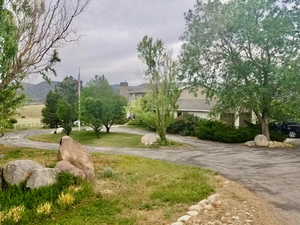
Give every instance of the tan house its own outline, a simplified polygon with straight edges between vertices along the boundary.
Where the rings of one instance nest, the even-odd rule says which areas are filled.
[[[214,104],[207,101],[204,92],[203,94],[203,89],[199,89],[196,94],[191,92],[187,89],[183,89],[183,90],[178,100],[178,107],[177,114],[178,116],[186,114],[190,114],[198,117],[204,119],[217,119],[223,121],[228,124],[236,126],[236,127],[243,126],[248,122],[253,122],[253,117],[252,113],[247,112],[237,115],[234,113],[226,113],[216,116],[218,117],[213,117],[211,114]],[[131,102],[143,96],[150,91],[149,84],[143,84],[136,86],[129,86],[127,82],[121,82],[119,89],[119,94],[127,98],[129,102]]]

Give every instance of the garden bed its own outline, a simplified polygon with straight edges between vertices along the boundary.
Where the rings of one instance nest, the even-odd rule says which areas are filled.
[[[207,170],[186,166],[181,166],[171,163],[129,156],[119,156],[94,153],[92,156],[96,171],[96,180],[93,194],[86,194],[83,199],[82,197],[70,207],[66,208],[55,207],[52,213],[41,218],[34,215],[20,224],[41,224],[41,219],[44,225],[64,224],[73,225],[89,224],[114,225],[132,225],[169,224],[176,218],[189,208],[189,206],[202,199],[207,198],[215,189],[214,173]],[[31,149],[0,147],[1,156],[0,165],[2,166],[9,161],[16,159],[30,159],[35,160],[49,167],[55,166],[56,160],[56,152]],[[10,207],[19,207],[18,200],[15,200],[15,203]],[[57,194],[53,201],[57,202]],[[35,207],[32,212],[37,210]],[[21,205],[25,204],[21,201]]]

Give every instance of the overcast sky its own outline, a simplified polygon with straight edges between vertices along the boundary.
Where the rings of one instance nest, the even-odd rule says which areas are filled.
[[[96,0],[92,0],[85,12],[76,20],[73,27],[81,37],[78,42],[70,44],[59,50],[62,61],[57,67],[58,77],[52,79],[57,80],[61,80],[67,75],[77,76],[79,66],[81,69],[81,75],[84,82],[90,79],[96,74],[104,74],[111,83],[118,83],[125,80],[132,84],[138,84],[143,82],[143,68],[136,51],[137,44],[145,34],[161,39],[167,43],[169,48],[174,48],[176,53],[180,47],[179,37],[183,33],[185,24],[184,17],[184,13],[193,6],[196,0]],[[34,82],[30,78],[29,82]]]

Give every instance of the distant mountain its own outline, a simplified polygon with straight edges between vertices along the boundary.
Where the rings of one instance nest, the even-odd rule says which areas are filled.
[[[49,83],[45,81],[38,84],[23,83],[23,91],[27,98],[29,102],[34,103],[44,103],[46,99],[47,94],[52,90],[54,90],[55,86],[61,82],[53,81],[52,81],[50,85]]]

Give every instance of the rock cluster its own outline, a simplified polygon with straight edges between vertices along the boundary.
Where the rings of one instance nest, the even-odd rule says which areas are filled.
[[[171,224],[172,225],[182,225],[186,224],[189,220],[198,215],[200,214],[198,213],[207,213],[207,211],[220,206],[221,205],[221,201],[219,199],[219,194],[213,194],[206,199],[201,201],[197,204],[190,207],[188,212],[183,216],[179,218],[176,222]]]
[[[81,145],[77,142],[76,142],[70,137],[66,136],[61,139],[58,155],[58,159],[60,160],[57,164],[55,168],[46,168],[37,162],[30,160],[17,160],[9,162],[2,168],[0,168],[0,188],[4,182],[10,185],[19,185],[25,183],[27,188],[34,189],[52,185],[56,183],[56,179],[58,174],[62,172],[67,172],[75,176],[79,177],[93,181],[95,176],[94,167],[93,163],[87,150]]]
[[[42,165],[32,160],[15,160],[17,161],[12,161],[6,164],[2,170],[2,175],[0,180],[2,180],[10,185],[19,185],[22,183],[26,183],[26,187],[31,188],[29,189],[34,189],[54,184],[56,181],[56,177],[59,171],[56,169],[43,167]]]
[[[294,145],[288,142],[285,142],[269,141],[266,136],[262,135],[257,135],[254,141],[249,141],[245,143],[246,146],[251,147],[260,147],[277,148],[292,148],[293,146]]]

